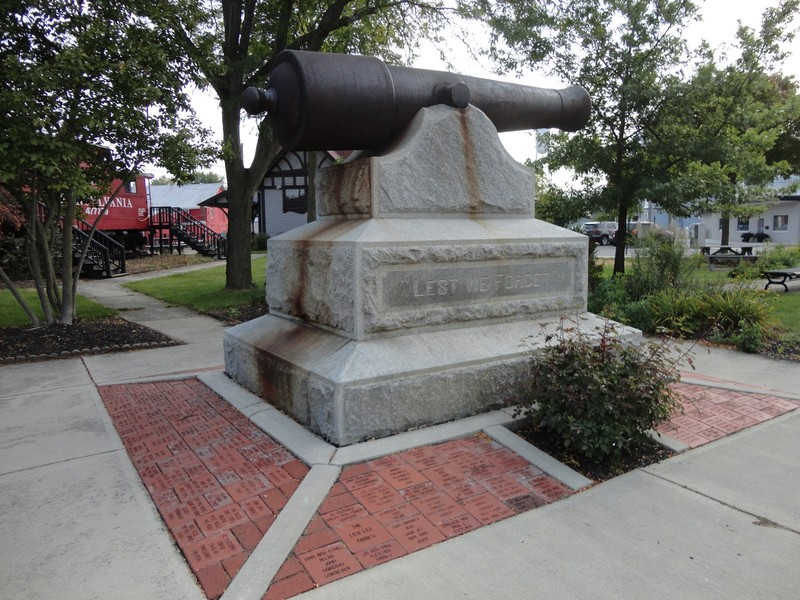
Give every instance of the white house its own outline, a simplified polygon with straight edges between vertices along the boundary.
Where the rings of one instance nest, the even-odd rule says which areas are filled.
[[[316,157],[317,167],[320,168],[334,164],[342,155],[336,152],[313,152],[283,150],[276,158],[270,166],[265,177],[254,198],[255,211],[253,227],[253,232],[264,233],[272,237],[307,223],[307,206],[306,199],[308,190],[307,169],[307,159],[313,155]]]
[[[741,242],[742,234],[766,234],[771,244],[794,245],[800,244],[800,176],[794,176],[788,179],[778,179],[772,185],[778,192],[777,199],[766,203],[764,212],[751,218],[730,219],[730,230],[729,243]],[[705,235],[699,234],[701,238],[708,240],[720,240],[723,221],[720,213],[707,213],[700,215]]]

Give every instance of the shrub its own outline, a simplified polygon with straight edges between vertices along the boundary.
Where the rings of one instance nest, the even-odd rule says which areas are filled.
[[[256,234],[253,234],[251,242],[251,250],[266,250],[269,237],[266,233],[260,233]]]
[[[602,279],[588,297],[588,311],[613,318],[620,310],[620,306],[627,304],[628,299],[625,287],[624,277],[618,276],[614,276],[607,279]]]
[[[731,276],[743,279],[756,279],[761,278],[764,271],[773,269],[790,268],[800,265],[800,248],[796,247],[792,248],[778,245],[759,254],[755,262],[750,262],[740,261],[731,271]]]
[[[639,300],[649,295],[664,289],[686,285],[690,279],[690,275],[694,270],[693,262],[685,256],[685,249],[681,241],[657,236],[647,236],[636,240],[634,257],[631,266],[625,278],[626,291],[631,300]]]
[[[596,243],[590,240],[589,246],[588,267],[588,290],[591,292],[597,289],[597,288],[603,281],[603,265],[597,261],[596,252]]]
[[[763,292],[746,289],[720,289],[706,294],[703,299],[702,310],[702,317],[710,330],[723,340],[729,339],[744,326],[748,327],[757,326],[762,330],[769,325],[771,318],[771,311]]]
[[[643,312],[648,312],[646,318],[641,317],[637,320],[630,320],[630,324],[649,333],[660,331],[681,337],[691,337],[704,329],[703,304],[706,291],[693,289],[683,290],[675,288],[667,288],[654,294],[643,301],[644,308]]]
[[[534,423],[560,438],[566,448],[592,461],[613,460],[648,439],[648,431],[669,418],[679,405],[669,386],[678,379],[677,370],[687,354],[676,354],[666,340],[639,346],[623,342],[612,325],[608,321],[595,337],[562,324],[557,334],[548,340],[553,343],[534,356],[531,367],[530,390],[519,407],[519,412],[532,418]]]

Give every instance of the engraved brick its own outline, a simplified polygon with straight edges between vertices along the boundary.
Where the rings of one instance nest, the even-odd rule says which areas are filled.
[[[183,503],[172,509],[162,513],[165,522],[171,529],[185,522],[190,521],[209,513],[212,512],[211,507],[203,497],[197,497]]]
[[[224,487],[227,492],[235,502],[240,502],[248,498],[267,492],[270,488],[270,484],[262,479],[245,479]]]
[[[506,505],[518,514],[534,509],[544,504],[544,502],[539,498],[532,494],[527,494],[529,495],[515,497],[505,501]]]
[[[507,500],[514,497],[528,495],[528,489],[522,485],[513,477],[505,473],[480,480],[481,485],[502,501]]]
[[[441,490],[434,483],[430,481],[429,481],[399,490],[400,495],[407,501],[411,502],[426,495],[439,492]]]
[[[381,480],[379,483],[351,490],[352,493],[367,510],[372,513],[397,505],[405,501],[401,495],[393,488]]]
[[[397,506],[375,513],[375,517],[384,525],[402,520],[404,520],[419,514],[419,510],[411,504],[407,503],[404,503]]]
[[[369,568],[373,566],[387,562],[408,554],[402,546],[397,540],[392,539],[388,541],[372,548],[355,553],[356,558],[364,568]]]
[[[421,515],[417,515],[408,519],[400,521],[387,525],[387,530],[394,536],[407,552],[413,552],[423,548],[428,547],[445,539],[444,535],[429,521]]]
[[[437,528],[448,538],[455,537],[482,526],[471,514],[462,514],[455,517],[436,524]]]
[[[434,447],[428,446],[424,446],[403,452],[399,456],[415,468],[419,470],[423,470],[447,462],[447,458],[440,454]]]
[[[458,504],[443,492],[439,492],[424,496],[413,502],[413,505],[428,519],[433,523],[436,524],[446,521],[465,513],[466,509],[462,506]]]
[[[428,479],[416,469],[406,464],[391,466],[385,469],[380,472],[382,478],[394,488],[400,490],[428,481]]]
[[[297,556],[316,584],[322,585],[342,578],[362,570],[361,565],[347,549],[343,543],[340,542]]]
[[[370,513],[361,505],[356,503],[341,508],[324,514],[322,516],[323,520],[330,526],[335,527],[348,522],[365,517]]]
[[[242,548],[233,535],[228,531],[224,531],[190,544],[185,548],[185,555],[193,571],[197,571],[214,563],[219,563],[228,558],[241,552]]]
[[[272,515],[273,513],[260,496],[254,496],[244,500],[239,503],[242,509],[252,521],[263,517]]]
[[[399,455],[389,455],[368,462],[369,466],[375,471],[380,471],[389,468],[407,466],[407,464]]]
[[[203,495],[213,511],[233,503],[233,501],[228,493],[223,489],[218,489]]]
[[[387,542],[392,538],[391,534],[381,525],[375,517],[370,515],[335,526],[335,530],[351,552],[356,552],[368,549],[380,544]]]
[[[462,504],[475,518],[485,525],[514,515],[515,513],[492,494],[487,493],[462,500]]]
[[[249,519],[237,504],[232,504],[194,519],[203,533],[210,534],[225,529],[229,529],[235,526],[249,521]]]

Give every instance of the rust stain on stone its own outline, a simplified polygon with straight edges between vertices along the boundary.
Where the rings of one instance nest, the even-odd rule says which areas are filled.
[[[477,151],[470,130],[465,109],[459,109],[461,134],[463,143],[465,164],[465,174],[467,186],[468,198],[468,213],[472,215],[480,212],[482,205],[479,180],[476,168]]]

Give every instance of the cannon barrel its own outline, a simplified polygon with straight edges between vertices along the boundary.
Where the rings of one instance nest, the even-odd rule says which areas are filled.
[[[541,128],[557,128],[573,132],[583,127],[589,118],[590,102],[588,94],[583,88],[575,86],[560,90],[540,88],[437,71],[391,66],[374,57],[286,50],[277,55],[267,91],[249,87],[242,96],[242,105],[249,114],[267,112],[278,141],[287,149],[296,150],[372,150],[384,147],[394,141],[421,108],[442,103],[463,109],[470,103],[485,113],[499,132]]]

